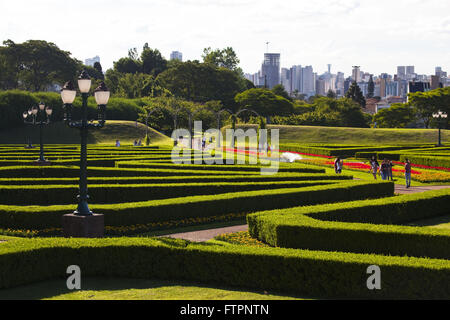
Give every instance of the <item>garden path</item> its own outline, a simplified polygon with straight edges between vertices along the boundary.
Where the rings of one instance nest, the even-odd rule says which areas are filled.
[[[202,242],[207,241],[212,239],[218,235],[226,233],[231,233],[243,231],[248,231],[248,225],[239,225],[237,226],[225,227],[196,231],[166,235],[164,237],[183,239],[195,242]],[[407,188],[405,186],[395,184],[395,193],[402,194],[409,194],[423,192],[431,190],[437,190],[446,188],[450,188],[450,185],[438,186],[423,186]]]

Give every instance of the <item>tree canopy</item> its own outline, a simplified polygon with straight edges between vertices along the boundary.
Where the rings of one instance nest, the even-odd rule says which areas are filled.
[[[22,89],[32,91],[45,91],[48,86],[55,84],[61,84],[76,77],[77,73],[81,68],[81,62],[71,57],[71,53],[60,49],[53,43],[40,40],[31,40],[21,43],[15,43],[11,40],[6,40],[0,48],[0,83],[1,89]]]

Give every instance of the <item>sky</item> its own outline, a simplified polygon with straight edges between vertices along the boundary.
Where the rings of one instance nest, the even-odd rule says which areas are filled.
[[[157,48],[168,59],[172,51],[182,51],[184,60],[201,60],[203,49],[207,47],[218,48],[233,47],[241,61],[240,66],[247,74],[259,71],[269,41],[269,52],[281,53],[281,66],[310,65],[320,74],[326,71],[328,64],[332,64],[332,73],[340,71],[350,76],[353,64],[361,66],[361,70],[377,75],[383,72],[394,74],[398,65],[415,65],[418,74],[434,74],[434,66],[440,66],[450,73],[450,0],[231,0],[80,0],[76,1],[36,0],[0,0],[0,42],[9,39],[19,43],[31,39],[45,40],[54,43],[81,61],[99,55],[104,70],[112,67],[114,61],[127,55],[128,49],[136,47],[140,53],[146,41],[151,48]]]

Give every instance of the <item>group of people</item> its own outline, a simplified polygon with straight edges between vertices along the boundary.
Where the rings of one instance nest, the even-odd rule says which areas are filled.
[[[373,175],[375,180],[377,179],[377,175],[378,169],[382,180],[393,180],[393,176],[392,171],[393,165],[392,161],[389,160],[385,158],[380,165],[375,157],[376,156],[373,156],[370,161],[371,168],[371,172]]]
[[[375,156],[373,156],[370,161],[371,170],[369,171],[373,174],[375,181],[377,178],[377,173],[379,172],[382,180],[389,180],[393,181],[393,175],[392,171],[393,165],[392,161],[385,158],[380,165]],[[405,172],[406,188],[409,188],[411,185],[411,164],[410,160],[406,157],[404,166]],[[343,167],[344,163],[342,159],[338,156],[334,162],[334,167],[336,174],[341,174]]]
[[[371,171],[375,179],[377,179],[377,171],[379,170],[380,175],[383,180],[393,180],[393,176],[392,171],[393,165],[392,161],[385,158],[380,165],[377,160],[375,156],[373,156],[370,161],[371,167]],[[406,157],[404,166],[405,172],[405,176],[406,188],[409,188],[411,185],[411,164],[410,160]]]
[[[137,140],[134,141],[134,146],[142,146],[142,142],[140,138],[137,142]],[[115,145],[116,147],[120,147],[121,145],[120,140],[117,139],[115,143]]]

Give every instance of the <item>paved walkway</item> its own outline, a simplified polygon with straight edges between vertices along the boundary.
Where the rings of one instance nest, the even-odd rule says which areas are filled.
[[[190,232],[165,235],[162,237],[167,237],[174,238],[183,239],[195,242],[202,242],[207,241],[212,239],[218,235],[226,233],[231,233],[248,230],[248,225],[238,225],[229,227],[217,228]],[[423,192],[433,190],[438,190],[448,188],[450,188],[450,185],[438,186],[424,186],[407,188],[402,185],[395,185],[395,193],[402,194],[410,194]]]
[[[395,193],[402,194],[410,194],[417,193],[434,190],[438,190],[443,189],[450,188],[450,185],[432,186],[419,186],[407,188],[403,185],[395,185]]]
[[[215,237],[220,234],[228,233],[232,233],[242,231],[248,231],[248,225],[240,225],[236,226],[226,227],[221,228],[217,228],[190,232],[165,235],[161,237],[167,237],[174,238],[183,239],[195,242],[202,242],[213,239]]]

